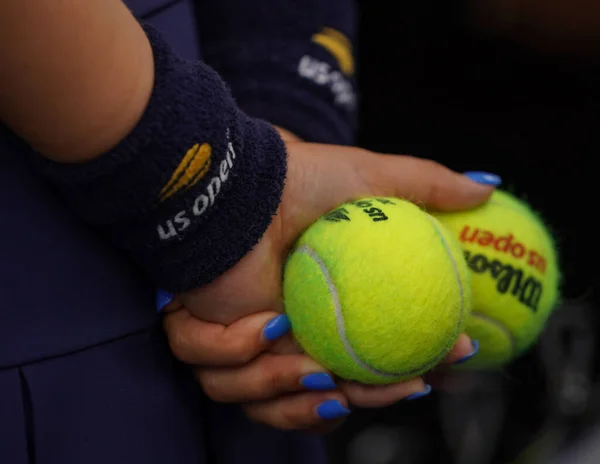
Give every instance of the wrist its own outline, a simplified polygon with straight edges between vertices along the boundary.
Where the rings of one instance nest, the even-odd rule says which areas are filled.
[[[224,83],[214,71],[202,63],[180,60],[155,30],[147,28],[154,51],[156,74],[154,89],[146,111],[133,131],[113,149],[87,163],[62,164],[38,158],[35,165],[56,187],[77,214],[108,237],[137,263],[159,287],[175,292],[181,292],[208,283],[237,262],[261,239],[278,207],[286,171],[286,154],[283,142],[275,129],[264,121],[249,118],[237,108]]]
[[[290,131],[286,129],[276,126],[274,126],[275,128],[278,132],[283,141],[287,143],[290,142],[303,142],[303,140]]]

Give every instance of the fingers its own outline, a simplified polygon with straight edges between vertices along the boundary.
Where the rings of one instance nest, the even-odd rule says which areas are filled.
[[[336,386],[333,380],[323,367],[305,355],[300,354],[292,355],[277,355],[265,353],[242,367],[224,368],[200,369],[196,371],[196,376],[206,394],[216,402],[225,402],[240,403],[264,400],[283,394],[311,389],[316,390],[335,390]]]
[[[361,407],[368,408],[374,408],[385,407],[395,403],[401,400],[413,400],[428,395],[432,390],[431,386],[425,383],[423,379],[419,377],[405,382],[382,386],[372,386],[354,383],[342,383],[340,387],[342,391],[348,398],[351,404]],[[459,337],[456,343],[444,360],[444,364],[435,369],[432,373],[427,375],[427,382],[431,383],[431,379],[437,379],[436,385],[440,385],[439,378],[448,367],[443,366],[450,364],[454,365],[463,363],[467,361],[477,354],[479,343],[475,340],[471,340],[467,335],[463,333]]]
[[[450,366],[463,364],[467,362],[477,354],[479,350],[479,341],[470,339],[466,334],[461,334],[452,350],[447,356],[442,364],[437,367],[426,375],[426,379],[428,383],[438,390],[460,390],[465,382],[469,382],[470,377],[469,373],[463,372],[453,372]]]
[[[342,393],[336,391],[328,393],[320,393],[310,392],[279,397],[269,401],[251,403],[244,405],[244,409],[249,418],[256,422],[269,425],[284,430],[296,430],[316,428],[322,431],[339,425],[350,412],[347,401]]]
[[[407,381],[388,385],[377,386],[373,385],[367,385],[350,382],[341,384],[340,387],[342,391],[348,398],[351,404],[359,407],[368,408],[377,408],[389,406],[401,400],[410,400],[419,398],[430,393],[431,388],[425,384],[422,378],[418,377]]]
[[[467,335],[463,333],[459,337],[453,348],[446,357],[444,361],[445,364],[461,364],[467,361],[476,355],[479,350],[479,344],[477,340],[471,340]]]
[[[492,193],[494,187],[501,182],[499,177],[491,174],[476,172],[471,172],[466,175],[453,171],[442,165],[433,161],[407,156],[381,155],[375,155],[377,161],[369,165],[372,168],[365,171],[365,178],[376,194],[405,198],[434,210],[445,211],[452,211],[472,208],[486,201]]]
[[[158,289],[155,296],[155,307],[158,312],[171,312],[176,311],[184,307],[177,297],[172,293],[163,289]]]
[[[217,366],[236,366],[245,364],[254,358],[269,346],[289,332],[290,326],[287,316],[274,312],[260,312],[240,319],[229,326],[211,323],[200,320],[191,315],[186,309],[182,309],[164,315],[163,324],[167,334],[172,352],[179,359],[187,364]],[[286,351],[282,339],[279,343],[281,353]],[[287,343],[292,344],[293,348],[287,350],[288,352],[296,349],[289,336]]]
[[[316,144],[301,143],[288,145],[288,176],[280,210],[281,220],[284,226],[280,232],[283,245],[290,246],[300,233],[320,216],[344,202],[370,196],[387,196],[404,198],[433,210],[446,211],[469,209],[486,201],[501,181],[498,176],[480,172],[471,172],[467,175],[455,172],[433,161],[406,156],[379,154],[356,148]]]

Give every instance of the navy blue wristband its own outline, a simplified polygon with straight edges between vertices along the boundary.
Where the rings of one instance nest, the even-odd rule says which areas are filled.
[[[155,85],[148,107],[136,128],[116,147],[95,160],[79,165],[59,164],[38,156],[34,161],[41,173],[52,182],[77,215],[109,237],[118,246],[126,251],[157,285],[173,292],[185,291],[213,280],[239,261],[260,240],[277,210],[282,192],[286,170],[285,146],[275,129],[266,122],[250,118],[238,109],[228,89],[216,72],[203,63],[186,61],[178,58],[156,30],[144,27],[154,51],[155,69]]]

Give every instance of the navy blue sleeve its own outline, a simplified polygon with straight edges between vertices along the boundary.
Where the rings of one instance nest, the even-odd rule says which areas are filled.
[[[290,131],[307,141],[340,144],[354,144],[357,98],[356,99],[354,44],[356,37],[356,6],[354,0],[201,0],[197,6],[204,60],[220,73],[230,87],[239,106],[250,115],[262,118]]]

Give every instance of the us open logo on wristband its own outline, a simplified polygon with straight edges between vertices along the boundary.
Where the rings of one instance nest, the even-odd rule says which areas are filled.
[[[164,201],[180,191],[189,189],[197,183],[209,170],[211,163],[211,146],[207,143],[200,144],[195,144],[186,154],[181,161],[168,182],[163,188],[160,193],[160,202]]]
[[[232,144],[229,140],[229,130],[227,130],[227,149],[225,158],[221,161],[217,175],[210,179],[202,193],[195,197],[191,208],[180,211],[164,223],[157,226],[157,232],[160,240],[164,241],[176,238],[190,226],[192,222],[204,214],[214,203],[221,190],[222,185],[228,180],[230,171],[236,158],[236,154]],[[178,166],[170,180],[159,193],[162,202],[178,192],[183,192],[199,182],[208,171],[211,165],[211,146],[207,144],[195,144],[186,154]]]

